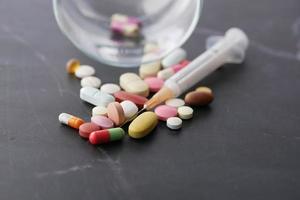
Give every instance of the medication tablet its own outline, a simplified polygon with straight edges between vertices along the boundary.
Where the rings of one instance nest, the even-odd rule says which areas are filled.
[[[189,119],[193,117],[193,109],[191,107],[187,106],[181,106],[183,107],[179,107],[178,110],[178,114],[181,119]]]
[[[161,62],[160,60],[156,60],[158,61],[154,61],[149,63],[142,64],[139,69],[139,73],[140,77],[144,79],[144,78],[149,77],[155,77],[159,71],[161,67]],[[142,58],[143,60],[150,59],[152,54],[149,54],[147,55]]]
[[[195,91],[187,93],[185,97],[185,101],[187,105],[196,106],[205,106],[209,104],[213,101],[214,98],[212,93],[206,92],[202,92]]]
[[[119,91],[121,90],[119,86],[119,85],[111,83],[105,83],[107,84],[103,84],[100,89],[100,91],[105,92],[109,94],[114,94],[114,93]]]
[[[75,72],[75,76],[79,78],[82,78],[94,75],[95,73],[95,69],[92,67],[88,65],[81,65]]]
[[[110,129],[97,131],[92,132],[89,136],[89,139],[90,143],[95,145],[97,144],[101,144],[106,143],[123,139],[125,135],[125,131],[121,128],[114,128]]]
[[[70,74],[74,74],[76,70],[80,67],[80,61],[77,59],[71,59],[67,62],[66,67],[66,71]]]
[[[166,105],[177,108],[178,107],[183,106],[185,104],[184,100],[177,98],[172,98],[174,99],[170,99],[165,102]]]
[[[160,90],[163,86],[164,85],[164,81],[162,79],[155,77],[149,77],[144,80],[148,85],[150,91],[152,92],[156,92]]]
[[[105,129],[113,128],[114,126],[114,124],[112,120],[104,116],[95,116],[91,117],[91,122],[92,122],[100,127],[100,128]]]
[[[120,76],[120,86],[127,92],[143,96],[147,97],[149,94],[149,90],[148,86],[137,74],[131,73],[125,73]]]
[[[89,122],[87,123],[82,124],[79,128],[79,135],[84,138],[89,138],[90,133],[94,132],[92,131],[96,131],[100,130],[100,127],[93,123]]]
[[[60,123],[67,125],[70,127],[77,129],[78,129],[80,125],[84,123],[84,119],[83,121],[82,119],[66,113],[62,113],[60,114],[58,120],[59,118]]]
[[[81,86],[84,87],[90,87],[99,88],[101,84],[101,80],[98,78],[94,76],[90,76],[86,77],[85,76],[82,80],[81,78]]]
[[[138,111],[138,107],[131,101],[127,100],[123,101],[119,104],[122,106],[124,112],[125,118],[129,119],[135,115]]]
[[[116,102],[113,102],[109,104],[107,108],[108,116],[114,123],[117,126],[121,125],[125,120],[125,116],[122,106],[121,107],[120,103]]]
[[[142,96],[137,95],[130,93],[122,91],[121,91],[114,93],[114,95],[115,99],[116,97],[116,101],[121,102],[127,100],[131,101],[136,104],[139,108],[143,107],[143,106],[148,100],[148,99]]]
[[[212,93],[212,90],[210,88],[203,86],[201,86],[197,88],[196,91],[199,92],[203,92]]]
[[[153,113],[154,112],[148,111],[146,112],[145,112],[140,115],[132,121],[128,128],[128,135],[133,138],[137,139],[142,138],[149,134],[156,126],[158,122],[157,116]]]
[[[173,107],[166,105],[161,105],[155,108],[155,113],[158,117],[160,120],[165,121],[168,119],[168,118],[177,116],[177,109],[174,107]]]
[[[181,128],[182,126],[182,120],[180,118],[176,117],[171,117],[167,119],[167,127],[168,127],[173,130],[176,130]]]
[[[107,116],[107,108],[103,106],[97,106],[93,108],[92,111],[92,116]]]
[[[165,68],[171,67],[173,65],[177,64],[181,61],[185,59],[187,55],[185,50],[181,48],[177,48],[179,49],[176,49],[168,55],[162,60],[162,66]]]
[[[95,88],[91,87],[84,87],[80,89],[80,98],[85,101],[96,106],[102,106],[106,107],[109,103],[114,102],[115,98],[111,95],[101,91]]]

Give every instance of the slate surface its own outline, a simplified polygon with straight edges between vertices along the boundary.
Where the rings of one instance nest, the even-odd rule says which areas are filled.
[[[91,107],[81,101],[78,96],[80,85],[78,80],[70,77],[65,73],[64,64],[70,57],[77,57],[84,63],[97,66],[97,74],[105,82],[116,82],[119,75],[128,70],[104,66],[90,59],[77,50],[61,33],[54,19],[51,2],[38,0],[18,1],[1,0],[0,5],[0,195],[0,200],[25,199],[31,200],[36,199],[50,200],[59,199],[184,199],[277,200],[285,199],[294,200],[300,199],[300,53],[300,4],[298,0],[275,1],[271,0],[249,1],[228,0],[220,1],[214,0],[206,1],[198,27],[185,46],[191,59],[203,51],[205,38],[212,34],[221,34],[230,27],[235,26],[242,28],[249,35],[251,42],[246,61],[243,65],[228,65],[200,83],[209,86],[215,91],[215,100],[210,108],[197,109],[193,120],[185,122],[181,131],[175,132],[168,130],[162,122],[153,134],[143,141],[136,141],[126,138],[123,142],[96,148],[80,138],[74,131],[58,123],[57,117],[60,112],[70,112],[88,119]]]

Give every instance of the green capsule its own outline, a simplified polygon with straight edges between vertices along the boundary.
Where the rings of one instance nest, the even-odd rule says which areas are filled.
[[[121,140],[125,135],[125,131],[121,128],[110,128],[112,129],[108,129],[109,135],[110,133],[110,141],[112,141]]]

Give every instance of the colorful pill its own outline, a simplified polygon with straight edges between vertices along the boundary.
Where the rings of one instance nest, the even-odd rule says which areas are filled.
[[[176,49],[168,55],[162,60],[162,66],[165,68],[167,68],[179,63],[186,58],[187,54],[185,50],[181,48],[178,48]]]
[[[182,106],[178,108],[178,114],[181,119],[189,119],[193,117],[193,109],[191,107],[187,106]]]
[[[177,72],[187,66],[190,62],[186,60],[185,60],[183,61],[182,61],[178,64],[177,64],[165,69],[158,72],[157,77],[163,79],[163,80],[167,80],[169,78]]]
[[[75,72],[75,76],[79,78],[85,78],[83,77],[93,76],[95,73],[95,69],[92,67],[88,65],[81,65]]]
[[[177,108],[184,105],[185,103],[185,101],[181,99],[177,98],[172,98],[174,99],[170,99],[165,102],[166,105]]]
[[[105,83],[107,84],[103,84],[100,89],[100,91],[105,92],[109,94],[113,94],[121,90],[119,85],[112,83]]]
[[[203,86],[201,86],[197,88],[196,91],[199,92],[203,92],[212,93],[212,90],[210,88]]]
[[[81,86],[84,87],[90,87],[99,88],[101,84],[101,80],[98,78],[94,76],[90,76],[86,77],[85,76],[82,80],[81,78]]]
[[[121,107],[120,103],[117,102],[114,102],[110,103],[107,107],[108,117],[113,121],[116,126],[118,126],[122,124],[125,120],[125,116],[122,106]]]
[[[83,121],[82,119],[66,113],[62,113],[60,114],[58,120],[59,118],[60,123],[64,124],[76,129],[79,129],[79,126],[83,124],[84,123],[84,119]]]
[[[135,104],[140,108],[142,108],[146,101],[147,103],[148,99],[142,96],[137,95],[130,93],[122,91],[120,91],[115,93],[114,92],[114,96],[116,100],[116,101],[121,102],[127,100],[131,101]]]
[[[66,67],[66,71],[70,74],[74,74],[76,70],[80,67],[80,61],[77,59],[71,59],[67,62]]]
[[[177,108],[166,105],[161,105],[155,108],[155,113],[158,117],[160,120],[165,121],[168,119],[168,118],[177,116]]]
[[[139,95],[146,97],[149,95],[149,88],[148,86],[137,74],[133,73],[125,73],[120,76],[120,86],[127,92]]]
[[[125,117],[126,119],[130,119],[132,117],[138,112],[138,108],[132,101],[126,100],[124,101],[123,101],[119,104],[121,105],[124,112]]]
[[[160,90],[163,86],[164,85],[164,81],[162,79],[155,77],[149,77],[145,79],[144,80],[148,85],[150,91],[152,92],[156,92]]]
[[[125,131],[121,128],[113,128],[111,129],[101,130],[92,132],[89,136],[89,139],[90,143],[95,145],[100,144],[106,143],[123,139],[125,135]]]
[[[209,104],[213,101],[214,98],[212,93],[208,92],[202,92],[195,91],[187,93],[185,97],[185,101],[187,105],[196,106],[205,106]]]
[[[115,127],[114,126],[114,124],[112,120],[104,116],[92,116],[91,118],[91,122],[92,122],[98,126],[103,129],[107,129]]]
[[[159,71],[161,67],[161,61],[159,60],[148,63],[142,64],[139,68],[139,74],[142,79],[149,77],[155,77]],[[149,59],[153,60],[154,59],[151,53],[144,55],[142,59],[142,62],[144,62]]]
[[[90,122],[86,122],[88,123],[85,123],[81,125],[80,124],[79,131],[79,135],[84,138],[89,138],[89,136],[92,132],[100,130],[101,128],[95,124]]]
[[[103,106],[97,106],[93,108],[92,111],[92,116],[107,116],[107,108]]]
[[[80,89],[80,97],[82,100],[87,102],[96,106],[102,106],[106,107],[109,103],[114,102],[115,98],[111,95],[107,93],[103,92],[102,92],[98,89],[91,87],[84,87]]]

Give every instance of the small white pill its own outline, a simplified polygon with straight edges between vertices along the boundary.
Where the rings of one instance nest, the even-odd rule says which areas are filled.
[[[170,117],[169,119],[168,117],[166,124],[167,122],[167,127],[169,127],[171,129],[176,130],[181,128],[182,126],[182,120],[180,118],[176,117]]]
[[[184,49],[180,48],[179,48],[175,50],[168,55],[162,60],[162,64],[164,68],[167,68],[179,63],[181,61],[185,59],[187,55],[186,51]]]
[[[107,84],[103,84],[100,89],[100,91],[105,92],[109,94],[113,94],[121,90],[119,85],[111,83],[105,83]]]
[[[193,117],[193,109],[191,107],[187,106],[182,106],[178,108],[178,114],[181,119],[189,119]]]
[[[84,77],[81,81],[81,86],[84,87],[90,87],[99,88],[101,84],[101,80],[98,78],[94,76],[87,76],[89,77]]]
[[[81,65],[75,72],[75,76],[79,78],[82,78],[94,75],[95,73],[95,69],[92,67],[88,65]]]
[[[82,100],[87,102],[96,106],[103,106],[105,107],[110,103],[115,101],[115,98],[111,95],[107,93],[103,92],[98,89],[91,87],[84,87],[80,89],[80,97]]]
[[[93,108],[92,111],[92,116],[107,116],[107,108],[103,106],[97,106]]]
[[[128,119],[132,117],[138,112],[138,108],[132,101],[126,100],[120,103],[122,107],[126,118]]]
[[[184,100],[177,98],[172,98],[174,99],[170,99],[165,102],[166,105],[178,108],[179,107],[183,106],[185,104]]]

